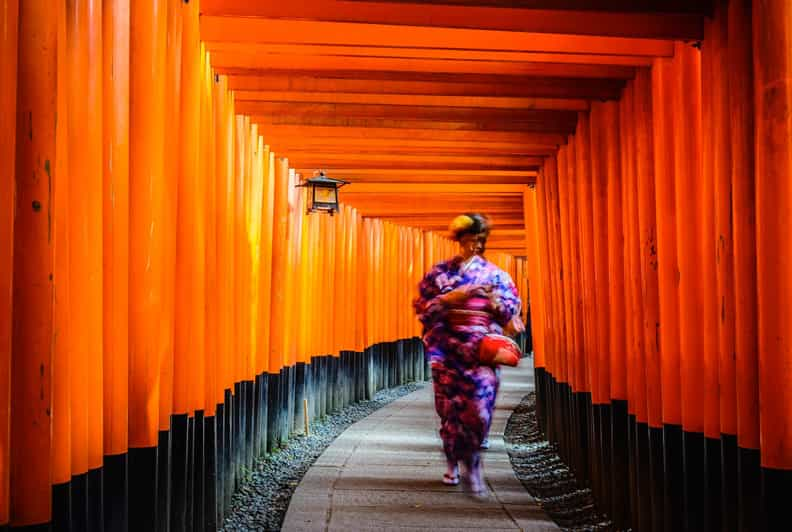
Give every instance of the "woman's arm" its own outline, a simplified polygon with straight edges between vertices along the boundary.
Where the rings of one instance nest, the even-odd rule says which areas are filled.
[[[413,302],[413,306],[418,317],[421,323],[426,326],[434,322],[438,315],[445,307],[444,303],[441,297],[440,291],[436,283],[436,278],[439,272],[434,268],[424,276],[418,287],[418,296]]]
[[[501,326],[506,326],[515,316],[519,316],[521,306],[521,302],[516,287],[508,273],[498,270],[492,275],[492,288],[490,292],[490,299],[495,319]]]

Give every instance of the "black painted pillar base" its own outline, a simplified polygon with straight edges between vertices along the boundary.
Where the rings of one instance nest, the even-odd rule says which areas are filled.
[[[224,464],[223,509],[223,516],[229,511],[234,491],[236,473],[233,466],[233,454],[234,440],[235,436],[233,432],[235,415],[233,397],[230,389],[225,389],[224,396],[223,451],[222,459]]]
[[[87,505],[88,527],[88,531],[102,531],[104,528],[104,510],[105,506],[103,498],[104,494],[103,479],[103,469],[100,467],[95,469],[89,469],[86,475],[87,493]]]
[[[52,486],[52,528],[53,532],[69,532],[72,530],[71,523],[72,519],[71,514],[71,482],[56,484]],[[5,530],[10,530],[10,528],[2,527]]]
[[[222,523],[225,516],[225,492],[227,480],[227,471],[225,468],[225,447],[226,443],[225,428],[226,407],[224,402],[216,406],[214,427],[215,433],[215,475],[216,473],[214,494],[215,500],[215,523]]]
[[[684,497],[684,516],[686,529],[690,532],[705,530],[705,510],[704,501],[705,479],[705,439],[703,433],[696,433],[683,431],[683,437]]]
[[[252,470],[254,460],[257,456],[256,443],[256,425],[257,421],[256,398],[257,393],[254,380],[244,381],[245,397],[245,408],[247,412],[245,430],[245,442],[246,447],[245,458],[246,467]]]
[[[591,394],[587,392],[576,393],[577,423],[577,446],[578,464],[577,475],[582,487],[589,487],[591,482],[590,475],[589,434],[591,403]]]
[[[332,404],[331,412],[337,412],[342,408],[341,401],[341,377],[340,358],[336,356],[329,356],[330,366],[330,381],[328,401]]]
[[[193,459],[192,473],[193,487],[193,494],[192,505],[189,510],[192,514],[193,530],[205,530],[205,524],[204,514],[205,498],[205,416],[203,410],[196,410],[194,414]]]
[[[232,440],[231,455],[232,467],[234,479],[233,490],[236,491],[241,484],[241,474],[244,461],[244,453],[245,437],[244,433],[245,419],[245,406],[243,386],[241,382],[236,382],[233,389],[232,400],[233,417],[232,422]]]
[[[148,448],[130,448],[128,455],[129,487],[129,531],[156,530],[157,486],[157,447]]]
[[[170,528],[171,498],[171,432],[168,430],[160,430],[158,442],[158,475],[157,530],[160,532],[168,532]],[[114,528],[109,528],[109,530],[114,530]]]
[[[590,462],[591,467],[590,472],[590,487],[593,496],[600,506],[602,502],[601,486],[603,481],[602,476],[603,472],[602,468],[601,459],[602,454],[601,447],[600,421],[603,405],[595,404],[591,405],[589,436]]]
[[[737,530],[738,518],[738,493],[739,489],[738,480],[738,447],[736,435],[730,435],[722,434],[721,439],[721,469],[722,473],[721,492],[722,524],[722,530],[729,532],[734,532]]]
[[[195,464],[195,418],[192,416],[187,416],[187,441],[186,464],[186,498],[185,525],[188,530],[193,530],[193,509],[195,493],[195,472],[194,468]]]
[[[307,414],[304,407],[304,400],[306,397],[306,364],[303,362],[297,362],[295,369],[295,411],[292,428],[292,433],[304,433],[304,421]]]
[[[664,476],[664,448],[663,444],[664,432],[663,428],[653,427],[649,427],[649,443],[649,468],[651,496],[651,514],[652,530],[656,532],[662,532],[665,528],[665,516],[664,512],[665,496],[664,487],[665,483]]]
[[[368,400],[372,400],[376,391],[376,374],[375,351],[374,347],[368,347],[365,352],[365,373],[366,391],[365,398]]]
[[[762,499],[764,503],[764,513],[765,515],[764,524],[768,530],[782,530],[790,525],[790,521],[789,512],[791,504],[792,484],[792,470],[785,470],[762,468],[761,483],[762,481]]]
[[[628,410],[627,425],[628,465],[629,493],[627,494],[630,511],[630,521],[632,529],[638,529],[639,525],[638,492],[638,457],[636,427],[637,423],[636,416]]]
[[[279,403],[279,399],[281,387],[280,382],[281,378],[279,373],[266,373],[268,383],[267,388],[268,392],[267,397],[267,406],[268,410],[267,423],[266,452],[271,453],[277,448],[279,440],[278,431],[278,419],[280,411]]]
[[[339,384],[340,408],[343,409],[349,404],[349,391],[348,368],[349,364],[348,359],[348,351],[341,351],[338,358],[339,364]]]
[[[681,425],[664,425],[663,443],[664,451],[664,518],[665,532],[676,532],[684,529],[684,516],[683,492],[685,484],[683,462],[683,439]]]
[[[704,440],[705,465],[704,482],[704,530],[713,531],[718,531],[722,530],[722,523],[723,513],[721,505],[722,501],[722,446],[720,438],[712,438],[706,437]]]
[[[739,483],[738,530],[745,532],[758,530],[758,524],[764,521],[764,510],[762,502],[762,472],[760,462],[760,450],[740,448],[738,450],[738,469]]]
[[[323,355],[320,359],[320,371],[319,375],[320,383],[319,391],[320,395],[320,416],[323,418],[332,412],[332,400],[329,389],[331,381],[329,377],[331,360],[329,355]]]
[[[87,478],[87,474],[80,474],[78,475],[72,475],[71,484],[71,514],[72,518],[71,525],[72,530],[88,530],[88,516],[87,499],[88,495]]]
[[[650,455],[649,428],[647,423],[641,422],[637,422],[635,428],[635,438],[637,450],[637,494],[636,492],[638,514],[637,525],[638,530],[642,530],[651,531],[653,528],[652,515],[652,496]]]
[[[284,395],[285,399],[283,407],[285,417],[283,425],[283,432],[281,436],[282,445],[286,443],[291,435],[294,424],[295,410],[295,391],[296,383],[294,366],[288,366],[283,369],[285,386]]]
[[[600,487],[601,499],[601,507],[605,513],[609,513],[612,506],[612,438],[611,423],[612,411],[612,407],[609,403],[608,405],[602,405],[600,409],[599,428],[601,441],[600,442],[601,457],[600,460],[602,467],[601,471],[602,475]]]
[[[209,416],[204,418],[204,476],[203,480],[204,488],[204,504],[202,509],[204,518],[204,530],[217,530],[219,522],[216,511],[218,504],[218,495],[217,491],[218,483],[217,468],[218,460],[217,420],[216,416]]]
[[[255,376],[255,395],[254,400],[255,420],[254,443],[254,453],[258,458],[266,454],[267,426],[267,381],[266,374],[263,373]]]
[[[351,366],[350,371],[351,386],[350,390],[351,396],[350,403],[356,403],[362,399],[361,390],[362,378],[361,365],[362,367],[361,358],[361,353],[356,351],[350,352],[350,362]]]
[[[171,427],[170,446],[171,450],[170,511],[170,528],[175,531],[184,530],[186,526],[187,498],[187,482],[188,418],[187,414],[171,415]]]
[[[628,436],[629,421],[627,400],[612,400],[611,432],[612,438],[611,469],[612,473],[611,478],[612,493],[611,506],[611,517],[617,529],[622,530],[629,528],[630,524],[630,494],[626,492],[629,487],[629,455]]]
[[[546,403],[547,399],[546,394],[546,370],[542,367],[538,367],[534,369],[534,378],[536,394],[536,412],[538,425],[541,431],[546,435],[547,431],[545,409],[546,411]]]
[[[320,418],[321,402],[320,385],[321,385],[319,369],[320,371],[320,357],[313,356],[309,367],[310,379],[310,385],[309,406],[311,421],[317,420]]]

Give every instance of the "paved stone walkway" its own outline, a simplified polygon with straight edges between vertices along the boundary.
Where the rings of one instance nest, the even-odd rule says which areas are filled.
[[[437,431],[439,421],[434,409],[429,385],[392,403],[350,427],[330,445],[306,474],[293,495],[282,530],[287,531],[354,531],[485,530],[489,532],[504,530],[546,531],[558,529],[514,476],[502,437],[508,417],[524,395],[533,389],[532,359],[524,359],[519,368],[504,368],[490,439],[492,448],[484,454],[485,477],[490,491],[484,496],[474,496],[464,492],[462,486],[448,487],[440,483],[445,464]]]

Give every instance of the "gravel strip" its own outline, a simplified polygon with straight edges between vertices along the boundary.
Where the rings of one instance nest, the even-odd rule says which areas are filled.
[[[535,412],[536,402],[535,393],[531,392],[523,398],[508,420],[504,436],[511,463],[516,475],[530,494],[537,499],[548,515],[565,531],[603,531],[612,529],[611,521],[597,511],[592,494],[590,489],[581,487],[574,475],[558,455],[555,446],[546,441],[538,426]]]
[[[310,436],[295,435],[288,442],[287,446],[264,458],[256,460],[253,471],[246,472],[244,483],[233,497],[231,510],[223,525],[222,531],[258,530],[276,531],[280,530],[293,493],[305,473],[335,438],[351,425],[397,399],[422,388],[426,383],[410,383],[402,386],[378,392],[372,400],[353,404],[311,425]]]

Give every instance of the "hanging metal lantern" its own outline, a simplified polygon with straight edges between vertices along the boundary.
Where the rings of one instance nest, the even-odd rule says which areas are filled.
[[[338,189],[347,184],[347,181],[327,177],[323,171],[319,171],[318,177],[308,179],[297,186],[308,188],[308,212],[326,212],[331,215],[339,210],[338,201]]]

